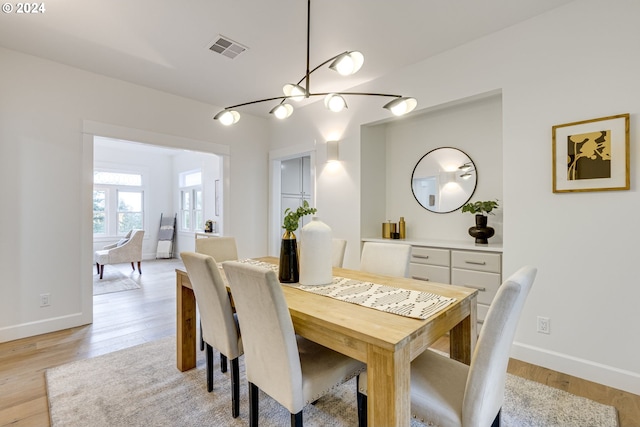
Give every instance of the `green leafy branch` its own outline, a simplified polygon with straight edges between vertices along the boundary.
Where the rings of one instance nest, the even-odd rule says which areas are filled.
[[[303,216],[316,213],[318,209],[309,207],[309,203],[305,200],[302,206],[298,207],[295,211],[287,208],[284,213],[285,214],[283,223],[282,228],[283,228],[290,232],[297,230],[299,223],[300,218]]]
[[[499,207],[497,198],[495,201],[482,201],[470,202],[466,204],[462,208],[462,213],[468,212],[472,214],[480,214],[484,216],[488,214],[494,215],[493,210]]]

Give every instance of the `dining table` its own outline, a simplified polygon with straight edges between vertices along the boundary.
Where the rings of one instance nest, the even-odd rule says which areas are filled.
[[[298,287],[283,284],[282,288],[296,333],[306,338],[365,363],[367,367],[368,409],[368,426],[397,427],[408,427],[410,423],[410,367],[411,361],[445,335],[449,333],[450,357],[469,365],[477,337],[477,289],[406,278],[387,276],[343,268],[333,268],[333,276],[420,292],[427,292],[453,299],[451,303],[425,319],[421,319],[378,310],[303,290]],[[186,270],[176,268],[177,304],[177,368],[182,372],[196,367],[196,332],[197,326],[196,301]],[[274,257],[262,257],[255,260],[277,265],[279,259]]]

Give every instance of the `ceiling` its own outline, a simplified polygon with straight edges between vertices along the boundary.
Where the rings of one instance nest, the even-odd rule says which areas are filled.
[[[0,46],[56,61],[86,70],[222,107],[280,95],[283,84],[298,81],[304,76],[306,65],[307,2],[303,0],[180,0],[55,0],[44,2],[46,12],[39,14],[25,15],[0,13]],[[314,67],[331,57],[346,50],[359,50],[366,56],[363,68],[354,76],[343,78],[325,67],[312,74],[311,89],[315,92],[345,90],[469,41],[502,29],[574,0],[314,0],[311,5],[310,44],[310,68]],[[249,48],[233,60],[208,50],[220,34]],[[251,106],[251,112],[266,115],[275,103]]]

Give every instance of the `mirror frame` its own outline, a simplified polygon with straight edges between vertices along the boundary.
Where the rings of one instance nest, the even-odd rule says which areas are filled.
[[[453,147],[438,147],[428,152],[420,158],[414,167],[411,176],[411,190],[415,200],[419,205],[430,212],[442,214],[454,212],[466,204],[473,196],[477,187],[478,176],[477,173],[477,168],[475,164],[468,154],[461,150]],[[416,171],[420,165],[427,156],[432,155],[439,150],[444,150],[442,149],[453,150],[458,152],[468,160],[460,164],[462,165],[470,163],[475,176],[473,188],[468,195],[465,200],[458,205],[454,209],[440,211],[432,209],[422,203],[416,194],[414,188],[414,178]],[[458,170],[454,170],[450,172],[441,171],[435,172],[433,174],[450,173],[454,173]]]

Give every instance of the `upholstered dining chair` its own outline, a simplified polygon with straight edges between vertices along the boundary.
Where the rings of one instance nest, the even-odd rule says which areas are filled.
[[[342,268],[343,266],[345,252],[347,241],[344,239],[332,238],[332,267],[338,267]]]
[[[402,277],[408,277],[409,273],[409,263],[411,255],[411,245],[398,243],[365,242],[362,249],[360,269],[362,271],[389,276]]]
[[[225,283],[217,264],[213,257],[207,255],[191,252],[182,252],[180,255],[185,266],[196,298],[197,306],[201,316],[201,325],[204,342],[206,343],[206,357],[207,389],[210,393],[213,389],[213,347],[217,350],[231,362],[232,403],[232,417],[237,417],[239,413],[239,356],[243,354],[243,347],[241,335],[231,304]]]
[[[144,234],[144,230],[138,229],[133,229],[128,232],[119,242],[105,246],[100,250],[95,252],[94,259],[100,279],[103,279],[104,266],[108,264],[117,264],[130,262],[134,272],[135,270],[134,263],[137,262],[138,271],[141,275],[142,246]]]
[[[216,237],[200,238],[195,240],[195,252],[205,254],[213,257],[219,265],[220,264],[225,261],[238,259],[237,248],[235,237],[223,236],[220,237]]]
[[[236,241],[234,237],[226,236],[222,236],[220,237],[214,237],[200,238],[195,240],[195,252],[204,254],[213,257],[218,265],[225,261],[238,259]],[[225,356],[221,353],[220,358],[220,368],[223,373],[227,371],[227,361]],[[201,324],[200,326],[200,350],[204,350],[205,345],[204,343]]]
[[[366,368],[363,363],[329,349],[295,334],[293,324],[281,286],[273,270],[240,262],[228,261],[223,266],[235,303],[239,322],[243,335],[245,354],[246,377],[249,384],[250,418],[250,427],[258,427],[258,398],[260,389],[290,411],[292,426],[303,427],[302,410],[308,404],[317,400],[336,386],[360,374]]]
[[[521,312],[536,275],[537,269],[526,265],[513,274],[500,286],[487,314],[471,359],[469,366],[427,349],[411,362],[411,410],[413,417],[428,425],[467,427],[498,427],[500,423],[500,413],[504,398],[504,392],[510,351]],[[364,415],[359,418],[361,427],[366,426],[366,373],[359,377],[358,411]]]

